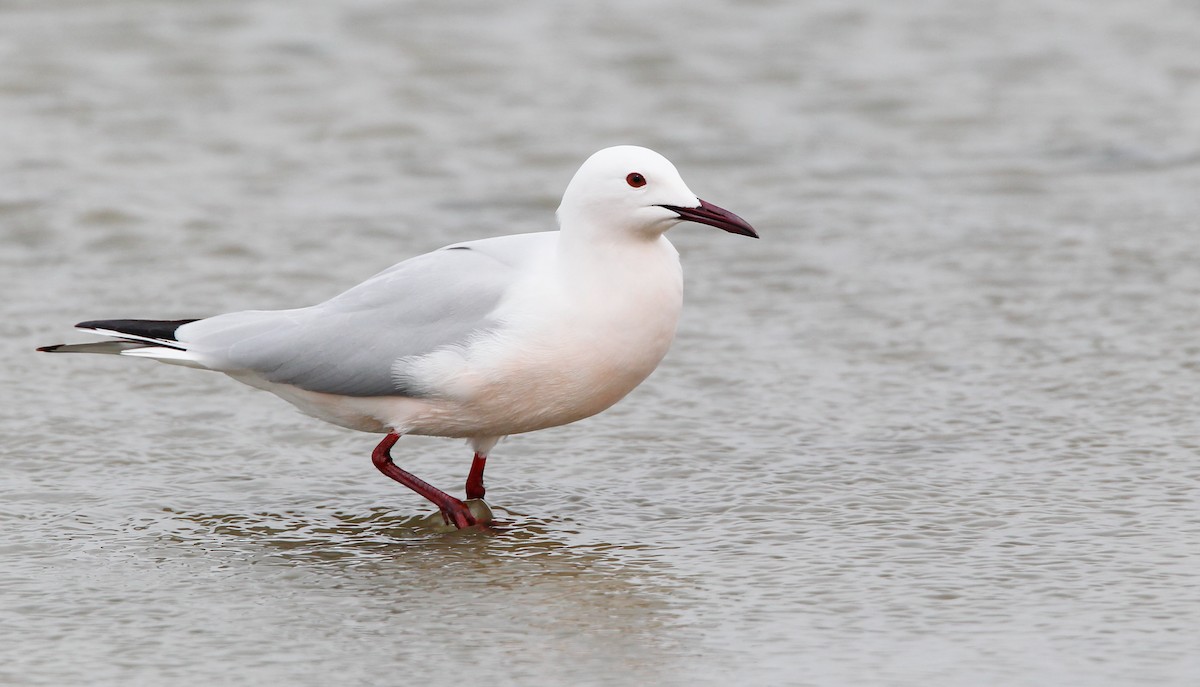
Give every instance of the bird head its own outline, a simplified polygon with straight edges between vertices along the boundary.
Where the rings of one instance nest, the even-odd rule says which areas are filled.
[[[660,154],[643,147],[624,145],[601,149],[586,160],[569,183],[557,212],[561,228],[568,231],[617,232],[637,236],[655,238],[680,222],[687,221],[713,226],[732,233],[758,238],[757,233],[745,220],[730,212],[700,199],[689,189],[672,163]]]

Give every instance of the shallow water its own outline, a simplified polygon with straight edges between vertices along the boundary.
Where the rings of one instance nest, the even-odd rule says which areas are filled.
[[[879,3],[604,3],[584,8],[523,2],[402,5],[365,0],[311,8],[264,1],[0,3],[0,283],[4,288],[0,485],[0,684],[383,684],[1192,685],[1200,671],[1200,426],[1194,418],[1200,395],[1200,11],[1185,3]],[[745,215],[764,236],[758,243],[696,226],[671,232],[687,272],[687,309],[674,350],[651,380],[611,411],[573,426],[507,439],[489,462],[488,498],[499,520],[493,531],[446,532],[429,524],[429,506],[376,473],[368,460],[374,438],[309,421],[278,400],[214,374],[120,359],[36,356],[33,347],[72,339],[71,322],[98,317],[180,317],[316,303],[399,259],[458,240],[549,227],[560,192],[580,161],[598,147],[630,141],[668,154],[700,196]],[[438,485],[461,487],[471,452],[456,441],[404,438],[397,461]]]

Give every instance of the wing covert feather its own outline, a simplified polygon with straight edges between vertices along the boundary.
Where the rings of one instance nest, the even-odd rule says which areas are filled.
[[[353,396],[418,395],[393,368],[398,359],[427,354],[442,347],[460,345],[501,325],[492,314],[514,281],[520,260],[506,250],[489,250],[484,241],[443,248],[399,263],[326,302],[306,308],[274,311],[242,311],[200,320],[180,327],[176,336],[210,368],[231,372],[250,371],[269,381],[294,385],[312,391]]]

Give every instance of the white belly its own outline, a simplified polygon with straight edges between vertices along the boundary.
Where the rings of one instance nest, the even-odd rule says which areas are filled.
[[[619,401],[650,375],[669,349],[677,318],[669,318],[624,334],[599,345],[594,337],[575,335],[546,340],[504,360],[502,365],[463,376],[472,378],[468,389],[456,398],[353,397],[314,392],[283,384],[268,383],[236,376],[239,380],[275,393],[311,416],[359,431],[458,437],[498,437],[567,424],[601,412]]]

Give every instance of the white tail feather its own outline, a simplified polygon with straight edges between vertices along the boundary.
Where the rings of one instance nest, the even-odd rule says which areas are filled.
[[[190,352],[173,348],[139,345],[139,347],[127,349],[120,352],[121,355],[148,358],[171,364],[181,365],[201,369],[209,369],[196,360]]]

